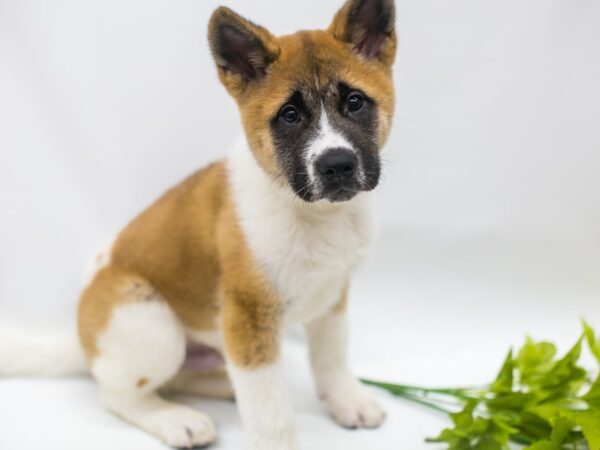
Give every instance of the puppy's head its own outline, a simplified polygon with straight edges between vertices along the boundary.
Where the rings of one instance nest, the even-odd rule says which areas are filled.
[[[212,16],[209,27],[209,41],[222,83],[237,102],[249,145],[262,168],[270,175],[287,183],[299,197],[308,202],[326,199],[332,202],[347,201],[360,192],[375,189],[380,177],[380,151],[389,133],[394,104],[394,96],[391,67],[395,58],[394,0],[349,0],[335,16],[328,30],[301,31],[289,36],[275,37],[265,29],[246,20],[227,8],[221,7]]]

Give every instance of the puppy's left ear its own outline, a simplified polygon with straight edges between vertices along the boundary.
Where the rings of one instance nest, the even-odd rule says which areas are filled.
[[[395,31],[395,9],[394,0],[348,0],[335,16],[329,30],[335,38],[352,45],[354,51],[367,59],[377,59],[386,65],[390,66],[394,63],[397,41]]]
[[[217,66],[221,80],[230,89],[242,89],[251,83],[260,81],[266,74],[269,65],[275,61],[279,54],[279,48],[276,43],[276,39],[268,30],[245,19],[227,7],[219,7],[213,14],[210,20],[208,36],[211,52]]]

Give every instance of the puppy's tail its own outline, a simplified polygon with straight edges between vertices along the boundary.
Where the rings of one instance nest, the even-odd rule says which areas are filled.
[[[45,336],[29,334],[8,328],[0,324],[0,376],[27,376],[50,377],[82,375],[87,372],[86,359],[75,330],[74,329],[52,336]]]

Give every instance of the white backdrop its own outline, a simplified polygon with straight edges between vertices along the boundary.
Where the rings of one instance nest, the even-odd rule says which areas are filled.
[[[600,327],[600,8],[599,0],[399,0],[397,27],[401,42],[396,68],[397,117],[386,155],[385,181],[379,190],[382,230],[379,246],[359,276],[353,296],[354,362],[361,374],[424,384],[481,383],[491,378],[507,347],[526,333],[557,340],[564,346],[576,337],[581,315]],[[283,1],[269,0],[145,0],[53,0],[0,0],[0,321],[52,330],[72,321],[85,260],[157,195],[199,166],[224,155],[240,131],[234,105],[219,84],[206,45],[206,25],[211,11],[221,2],[278,33],[326,26],[342,0]],[[0,448],[10,450],[35,445],[53,449],[86,448],[160,448],[155,442],[105,414],[94,399],[94,386],[88,381],[40,382],[0,380]],[[318,411],[301,358],[304,350],[292,340],[288,354],[294,395],[306,449],[337,448],[424,449],[423,436],[435,434],[444,421],[419,409],[387,400],[391,423],[381,432],[354,434],[337,431]],[[218,419],[224,436],[219,448],[238,449],[241,436],[233,406],[200,403]]]

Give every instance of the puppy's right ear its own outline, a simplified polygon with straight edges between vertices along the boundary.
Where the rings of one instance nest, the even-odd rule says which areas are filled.
[[[347,0],[345,4],[335,17],[329,29],[336,38],[351,45],[356,53],[369,60],[377,59],[390,67],[393,63],[396,51],[397,40],[395,30],[395,7],[394,0]]]
[[[266,74],[269,65],[276,60],[280,51],[275,38],[268,30],[245,19],[227,7],[219,7],[213,14],[210,20],[208,37],[211,51],[217,66],[221,80],[227,88],[235,90],[244,89],[248,84],[260,81]]]

